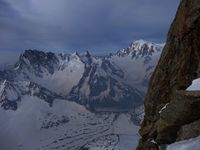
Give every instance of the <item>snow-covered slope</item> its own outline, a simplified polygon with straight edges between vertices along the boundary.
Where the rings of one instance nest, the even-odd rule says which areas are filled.
[[[63,97],[59,95],[31,81],[12,81],[4,80],[4,81],[0,83],[0,101],[1,107],[2,107],[6,110],[17,110],[19,104],[22,99],[22,97],[27,95],[31,96],[35,96],[45,101],[51,106],[55,98],[61,98]]]
[[[191,85],[185,90],[189,91],[195,91],[200,90],[200,78],[193,80]]]
[[[122,70],[117,66],[113,64],[111,64],[109,60],[105,59],[93,59],[91,65],[89,65],[85,66],[85,70],[84,74],[78,84],[74,87],[73,88],[69,95],[69,99],[76,101],[82,104],[88,105],[94,108],[108,108],[108,107],[114,110],[115,109],[119,108],[124,109],[130,109],[142,104],[142,100],[144,95],[144,93],[138,90],[134,87],[132,87],[123,82],[124,80],[124,74]]]

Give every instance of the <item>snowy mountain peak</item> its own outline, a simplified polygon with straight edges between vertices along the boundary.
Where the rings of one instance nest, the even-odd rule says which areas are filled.
[[[134,50],[140,50],[138,51],[147,49],[150,50],[159,50],[165,45],[163,44],[159,44],[148,41],[142,40],[137,40],[133,42],[129,48],[133,49]]]
[[[137,40],[132,43],[131,43],[129,47],[118,51],[117,54],[117,55],[121,57],[128,56],[132,56],[132,58],[137,58],[146,56],[150,56],[154,54],[153,53],[159,52],[163,49],[164,45],[165,44],[158,44],[151,42],[143,40]]]
[[[78,56],[79,58],[79,53],[77,51],[73,53],[72,52],[71,56]]]
[[[59,61],[57,57],[54,53],[50,52],[46,52],[35,50],[25,50],[20,56],[19,60],[16,64],[15,66],[15,70],[21,71],[28,70],[33,73],[34,73],[38,75],[41,73],[47,72],[51,74],[55,73],[54,72],[54,69],[59,66],[58,65]]]
[[[28,49],[30,50],[25,50],[20,56],[20,60],[24,61],[28,60],[31,62],[29,63],[39,62],[46,61],[55,60],[56,58],[55,54],[51,52],[47,52],[35,50]]]
[[[91,57],[91,53],[90,55],[89,51],[86,51],[84,55],[87,57]]]
[[[78,52],[75,52],[70,55],[70,59],[80,60],[80,56]]]
[[[138,40],[136,40],[131,43],[134,44],[141,44],[142,45],[146,43],[154,43],[152,42],[141,39]]]

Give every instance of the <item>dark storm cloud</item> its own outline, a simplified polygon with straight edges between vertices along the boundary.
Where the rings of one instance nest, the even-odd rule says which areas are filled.
[[[0,0],[0,50],[13,50],[30,48],[56,50],[60,49],[71,50],[82,50],[87,49],[98,50],[117,49],[126,46],[130,41],[141,38],[158,42],[164,41],[170,24],[175,14],[179,1],[180,0],[109,0],[33,0]]]

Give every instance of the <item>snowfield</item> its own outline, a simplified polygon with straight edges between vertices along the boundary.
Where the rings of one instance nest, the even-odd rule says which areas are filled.
[[[195,138],[191,139],[178,142],[175,143],[168,146],[167,149],[168,150],[199,150],[200,148],[200,137]]]
[[[0,110],[0,119],[1,123],[0,128],[0,149],[3,150],[50,150],[50,149],[55,150],[55,149],[60,150],[74,150],[87,148],[90,150],[114,150],[129,150],[134,149],[139,138],[139,135],[137,134],[138,128],[131,120],[131,115],[129,114],[102,113],[98,114],[91,113],[82,106],[74,102],[70,102],[66,100],[56,99],[51,107],[44,101],[36,97],[30,96],[24,96],[21,101],[17,110],[13,111],[10,110],[6,111],[3,109]]]
[[[200,90],[200,78],[193,80],[191,85],[187,88],[187,91],[195,91]]]

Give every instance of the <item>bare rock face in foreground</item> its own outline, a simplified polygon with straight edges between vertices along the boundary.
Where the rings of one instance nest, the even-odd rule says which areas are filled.
[[[200,120],[200,115],[199,111],[200,107],[200,96],[199,92],[186,92],[185,90],[191,83],[193,79],[200,77],[200,0],[182,0],[178,9],[178,11],[169,31],[168,36],[167,42],[160,59],[158,64],[152,76],[149,84],[148,91],[145,101],[145,117],[143,122],[141,126],[140,133],[142,137],[139,144],[138,149],[139,150],[157,149],[158,145],[167,144],[172,143],[178,140],[198,136],[193,130],[191,133],[184,134],[183,131],[190,126],[198,126],[197,120]],[[166,108],[161,111],[162,107]],[[194,128],[200,128],[199,126]]]

